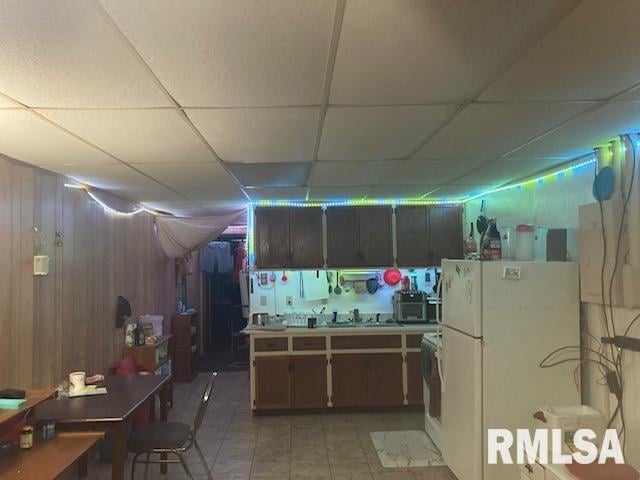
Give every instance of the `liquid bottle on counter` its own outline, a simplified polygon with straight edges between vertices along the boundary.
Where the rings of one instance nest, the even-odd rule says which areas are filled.
[[[483,237],[481,249],[481,256],[482,260],[501,260],[501,241],[499,232],[496,225],[496,218],[489,219],[489,225],[485,234]]]
[[[469,237],[465,240],[464,249],[465,258],[473,255],[477,253],[478,246],[474,237],[474,225],[472,221],[470,224],[470,233]]]

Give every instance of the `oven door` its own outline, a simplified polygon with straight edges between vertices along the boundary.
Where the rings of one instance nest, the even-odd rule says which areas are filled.
[[[441,384],[438,363],[437,346],[427,340],[423,339],[421,346],[421,363],[423,378],[425,410],[425,430],[438,448],[441,448]]]

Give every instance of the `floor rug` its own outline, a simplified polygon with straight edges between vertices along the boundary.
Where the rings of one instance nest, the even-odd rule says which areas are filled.
[[[389,431],[385,432],[370,432],[373,443],[383,467],[387,468],[439,466],[445,465],[441,453],[424,431]]]

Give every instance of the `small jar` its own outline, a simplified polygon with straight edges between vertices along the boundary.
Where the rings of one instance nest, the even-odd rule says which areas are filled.
[[[20,449],[31,449],[33,446],[33,427],[28,425],[27,425],[22,428],[20,436]]]
[[[44,441],[49,441],[54,439],[55,437],[55,421],[51,419],[44,421],[42,428],[43,438]]]

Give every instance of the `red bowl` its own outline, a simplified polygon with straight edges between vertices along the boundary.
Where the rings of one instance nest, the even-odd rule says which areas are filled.
[[[401,281],[402,275],[401,270],[393,268],[394,269],[388,269],[384,272],[383,277],[385,283],[392,286],[396,285]]]

